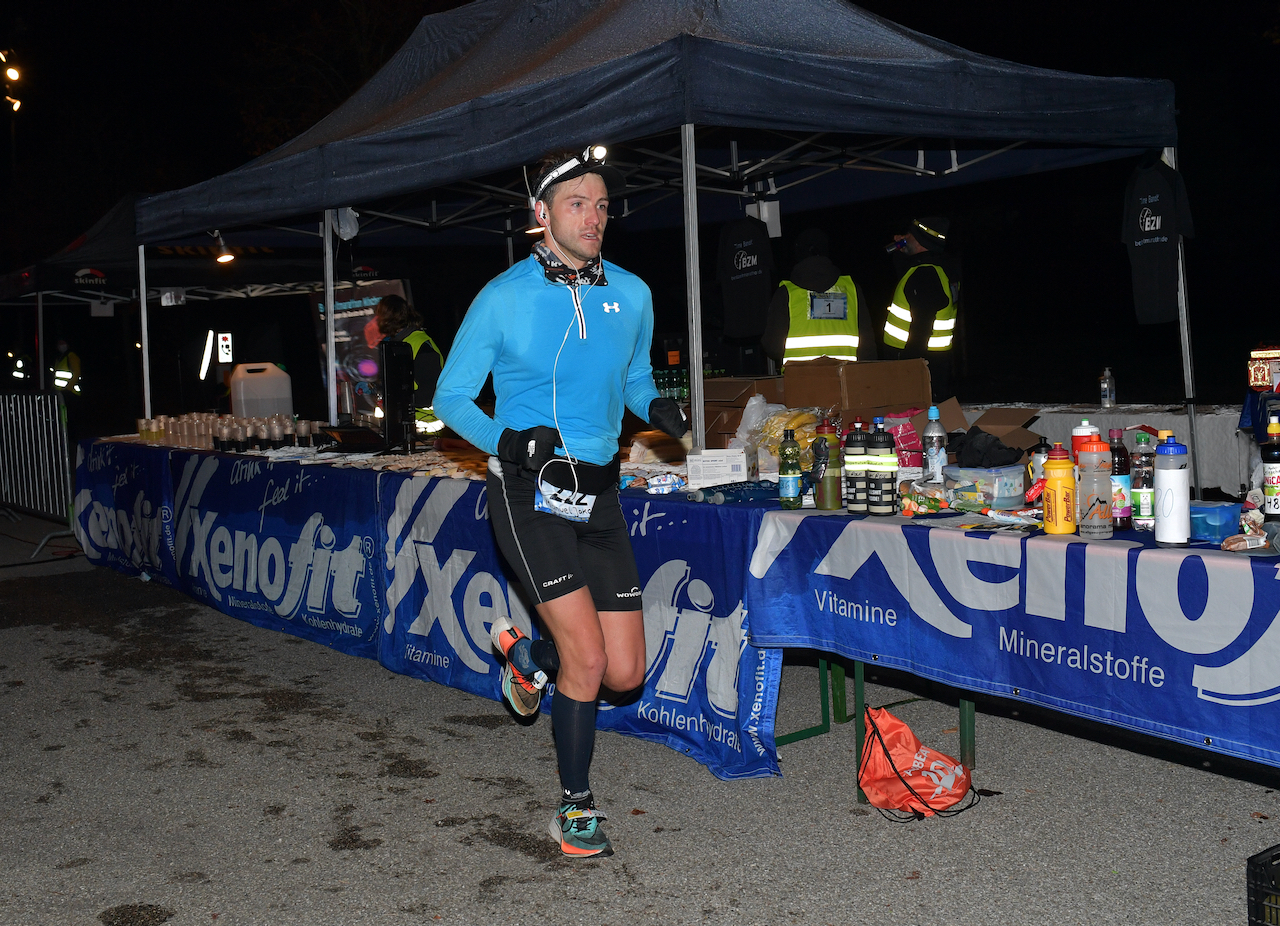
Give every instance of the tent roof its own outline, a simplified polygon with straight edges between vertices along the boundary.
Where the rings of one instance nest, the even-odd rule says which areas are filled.
[[[1007,142],[1130,150],[1176,143],[1172,86],[1168,81],[1102,78],[1028,67],[976,54],[906,29],[839,0],[477,0],[460,8],[426,17],[398,53],[352,98],[299,138],[230,173],[138,203],[138,233],[145,241],[288,218],[435,188],[530,163],[549,149],[598,141],[613,144],[664,133],[686,123],[767,131],[928,138],[996,148]]]
[[[199,300],[274,295],[316,291],[322,288],[323,270],[318,226],[308,234],[295,229],[259,229],[225,235],[225,239],[238,258],[224,265],[215,261],[219,248],[215,240],[202,232],[190,237],[146,245],[148,290],[155,299],[159,287],[182,287],[187,298]],[[53,255],[33,265],[0,276],[0,301],[28,300],[40,291],[49,300],[66,302],[127,301],[137,299],[139,238],[136,233],[136,196],[123,197],[93,227]],[[411,249],[380,250],[364,248],[361,266],[337,266],[339,272],[355,279],[394,278],[406,275],[415,258]]]

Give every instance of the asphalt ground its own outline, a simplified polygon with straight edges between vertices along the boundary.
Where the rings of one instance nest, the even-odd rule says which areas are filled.
[[[611,858],[576,862],[562,857],[546,833],[558,786],[548,717],[524,726],[501,704],[389,672],[377,664],[222,615],[172,590],[90,566],[62,539],[34,564],[26,561],[39,539],[60,526],[32,518],[0,519],[0,924],[483,924],[492,923],[1001,924],[1244,924],[1246,857],[1280,842],[1280,775],[1274,770],[998,701],[978,701],[976,787],[986,792],[978,805],[955,817],[895,823],[855,800],[854,725],[780,748],[783,777],[722,783],[694,761],[667,748],[610,733],[599,735],[592,778],[617,853]],[[955,693],[894,673],[878,672],[868,690],[872,705],[889,705],[930,746],[958,754]],[[784,668],[778,730],[793,730],[817,721],[816,670],[812,654],[796,653]]]

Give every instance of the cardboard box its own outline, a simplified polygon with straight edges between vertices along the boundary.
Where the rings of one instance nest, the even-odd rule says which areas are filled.
[[[758,394],[764,397],[766,402],[773,404],[783,404],[783,376],[769,377],[724,377],[705,379],[703,383],[703,397],[705,405],[713,405],[743,407],[752,396]]]
[[[704,408],[704,446],[710,449],[721,448],[725,447],[725,440],[720,436],[727,427],[732,415],[736,410],[739,421],[741,416],[741,410],[730,407],[719,407],[709,406]],[[736,430],[735,423],[732,430]]]
[[[948,434],[957,431],[967,431],[969,427],[966,417],[958,401],[953,397],[938,404],[940,420]],[[923,432],[928,420],[927,405],[924,410],[912,417],[912,424],[917,434],[923,438]]]
[[[892,409],[900,411],[915,407],[927,407],[931,401],[931,386],[927,362],[921,359],[863,362],[842,361],[824,357],[809,361],[790,361],[784,369],[784,392],[788,406],[794,408],[817,407],[836,415],[843,409]]]
[[[988,409],[973,423],[980,429],[999,438],[1006,445],[1023,451],[1022,462],[1026,462],[1028,456],[1026,451],[1040,441],[1040,436],[1026,429],[1026,425],[1038,416],[1039,408],[1000,407]]]
[[[692,453],[687,456],[688,478],[688,489],[694,489],[715,485],[722,485],[745,481],[748,477],[745,451],[741,449],[708,449],[700,453]]]

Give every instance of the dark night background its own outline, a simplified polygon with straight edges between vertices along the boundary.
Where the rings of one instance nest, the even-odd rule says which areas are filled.
[[[459,4],[384,0],[229,0],[212,7],[146,0],[124,4],[35,3],[22,0],[0,20],[0,46],[22,70],[20,113],[5,112],[4,190],[0,203],[0,274],[56,252],[93,224],[123,195],[176,189],[236,167],[304,130],[342,102],[403,43],[422,15]],[[1243,2],[1228,6],[1186,3],[968,4],[869,2],[864,9],[971,50],[1027,64],[1098,75],[1165,78],[1174,82],[1179,116],[1179,155],[1197,231],[1186,247],[1198,399],[1237,404],[1245,394],[1244,360],[1258,342],[1280,343],[1269,261],[1276,247],[1277,173],[1269,164],[1280,140],[1280,3]],[[1098,374],[1109,364],[1116,375],[1120,402],[1179,402],[1183,393],[1177,324],[1138,327],[1133,316],[1127,256],[1119,238],[1123,188],[1134,161],[1126,161],[803,215],[782,213],[784,237],[774,243],[779,271],[790,269],[794,234],[812,225],[829,231],[833,259],[862,284],[875,307],[885,306],[895,281],[882,244],[912,214],[948,214],[964,263],[966,349],[956,391],[962,402],[1096,402]],[[152,319],[153,357],[169,357],[154,411],[171,413],[209,407],[212,400],[181,367],[193,338],[202,342],[211,311],[238,312],[240,345],[289,356],[298,406],[321,405],[319,379],[303,370],[310,362],[305,305],[293,298],[249,308],[218,303]],[[413,291],[433,333],[447,343],[473,292],[506,264],[502,248],[432,253]],[[606,255],[651,282],[660,332],[684,333],[683,246],[680,234],[631,232],[612,224]],[[86,310],[47,310],[47,339],[66,336],[83,358],[88,384],[126,381],[133,333],[89,325]],[[119,430],[142,412],[129,397],[98,389],[98,432]],[[0,307],[0,344],[34,341],[34,311]],[[714,258],[718,229],[704,226],[702,240],[706,314],[715,320]],[[703,149],[704,160],[728,156]]]

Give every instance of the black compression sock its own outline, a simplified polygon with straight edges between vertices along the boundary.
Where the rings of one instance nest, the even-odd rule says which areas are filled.
[[[589,768],[595,739],[596,701],[584,702],[570,699],[557,690],[554,694],[552,706],[552,718],[560,777],[563,791],[573,794],[589,792]]]
[[[534,664],[550,675],[557,672],[560,667],[559,657],[553,641],[547,637],[532,642],[530,656]]]

